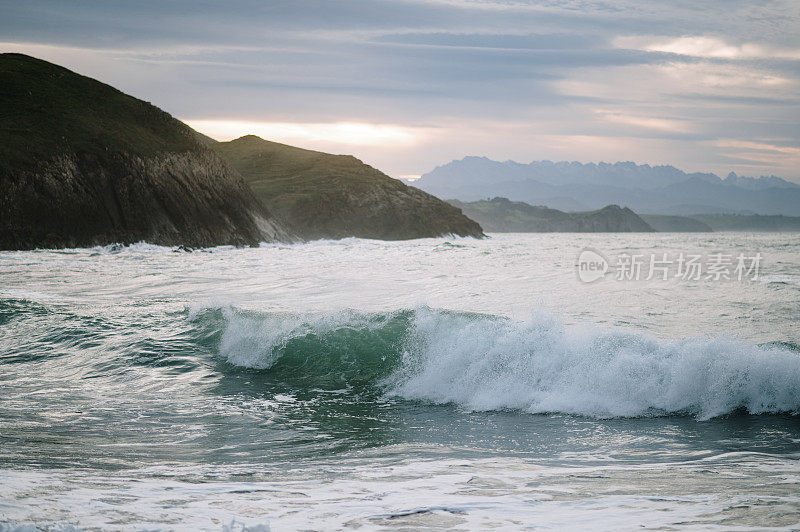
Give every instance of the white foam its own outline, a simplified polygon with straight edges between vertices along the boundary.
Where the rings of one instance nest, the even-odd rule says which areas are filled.
[[[538,312],[525,322],[489,316],[448,312],[421,307],[414,311],[401,344],[402,360],[386,370],[390,377],[380,384],[393,396],[442,404],[454,403],[468,410],[516,409],[533,413],[567,413],[601,418],[688,414],[704,420],[743,409],[752,414],[800,412],[800,354],[784,345],[760,346],[730,338],[691,338],[666,342],[639,333],[603,330],[593,327],[566,327],[552,315]],[[246,313],[227,306],[222,310],[226,323],[220,342],[220,355],[233,365],[266,370],[273,366],[290,340],[307,335],[324,335],[342,327],[375,330],[394,314],[383,315],[382,319],[345,311],[315,317],[280,313]]]
[[[55,295],[38,292],[22,290],[20,289],[0,289],[0,299],[4,298],[13,299],[19,299],[36,302],[40,301],[51,300],[55,298]]]
[[[697,462],[655,464],[564,467],[542,465],[521,458],[503,457],[468,459],[445,456],[422,458],[414,447],[400,446],[369,453],[356,453],[311,465],[308,471],[283,471],[274,478],[249,481],[231,480],[210,468],[163,466],[153,469],[99,475],[79,470],[0,470],[0,499],[4,504],[0,530],[76,530],[57,525],[65,516],[80,529],[149,530],[209,530],[262,532],[270,529],[281,530],[404,529],[515,530],[533,528],[549,530],[751,529],[756,525],[773,530],[797,530],[796,491],[778,481],[797,472],[797,459],[755,455],[718,458],[704,461],[702,468],[715,474],[698,471]],[[202,472],[204,481],[180,481]]]
[[[741,408],[753,414],[799,411],[800,407],[800,355],[784,347],[761,347],[735,340],[694,338],[675,341],[659,341],[641,334],[603,331],[592,328],[566,328],[551,316],[538,314],[525,323],[496,319],[483,319],[422,309],[417,311],[403,363],[388,382],[390,393],[403,398],[441,403],[454,403],[471,410],[518,409],[534,413],[556,412],[599,417],[627,417],[672,414],[690,414],[705,419],[729,413]]]
[[[780,284],[787,284],[791,285],[800,286],[800,275],[777,275],[768,275],[764,276],[759,279],[762,283],[773,284],[773,283]]]

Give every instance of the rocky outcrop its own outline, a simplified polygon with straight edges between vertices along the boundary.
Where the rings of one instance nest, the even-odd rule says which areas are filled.
[[[481,227],[455,207],[429,194],[386,175],[352,156],[327,154],[267,141],[251,134],[232,141],[213,144],[213,148],[245,177],[258,197],[282,223],[305,239],[336,239],[348,237],[394,240],[450,235],[483,237]]]
[[[466,214],[477,221],[489,232],[651,232],[655,231],[644,220],[631,210],[614,205],[610,205],[596,211],[578,212],[565,212],[541,206],[533,206],[523,202],[513,202],[505,198],[497,198],[473,202],[462,202],[455,200],[448,200]]]
[[[27,249],[39,247],[69,247],[144,241],[165,245],[200,247],[226,244],[251,245],[263,240],[292,239],[292,235],[261,204],[241,176],[200,141],[192,129],[152,105],[122,93],[113,88],[50,63],[19,54],[1,54],[0,59],[0,241],[0,249]]]

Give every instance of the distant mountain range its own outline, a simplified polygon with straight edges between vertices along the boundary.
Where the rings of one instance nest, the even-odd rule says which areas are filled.
[[[796,215],[800,213],[800,185],[775,176],[744,177],[731,173],[724,179],[712,173],[686,173],[672,166],[638,165],[632,162],[604,163],[553,162],[541,161],[524,164],[511,161],[499,162],[483,157],[466,157],[438,167],[413,182],[415,186],[439,197],[470,201],[500,196],[513,200],[568,211],[584,211],[598,209],[609,204],[625,205],[640,213],[683,215],[716,213],[733,214]]]

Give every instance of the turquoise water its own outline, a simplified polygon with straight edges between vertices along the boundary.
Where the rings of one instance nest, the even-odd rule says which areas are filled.
[[[492,235],[491,240],[429,239],[407,242],[351,240],[249,249],[218,248],[191,253],[143,244],[89,249],[0,253],[0,528],[162,530],[420,529],[482,529],[797,528],[800,517],[800,234],[727,233],[708,235]],[[758,278],[618,281],[612,275],[593,283],[580,282],[574,262],[587,246],[611,258],[623,253],[762,254]]]

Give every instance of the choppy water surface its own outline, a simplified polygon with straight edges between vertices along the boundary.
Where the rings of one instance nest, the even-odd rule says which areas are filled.
[[[210,530],[566,528],[798,528],[800,517],[800,234],[724,234],[686,235],[495,235],[489,240],[433,239],[404,242],[351,240],[249,249],[220,248],[191,253],[147,245],[71,250],[0,253],[0,531],[25,526],[43,529]],[[574,262],[586,246],[610,256],[626,253],[761,253],[763,261],[758,279],[616,281],[612,275],[590,284],[579,281]]]

